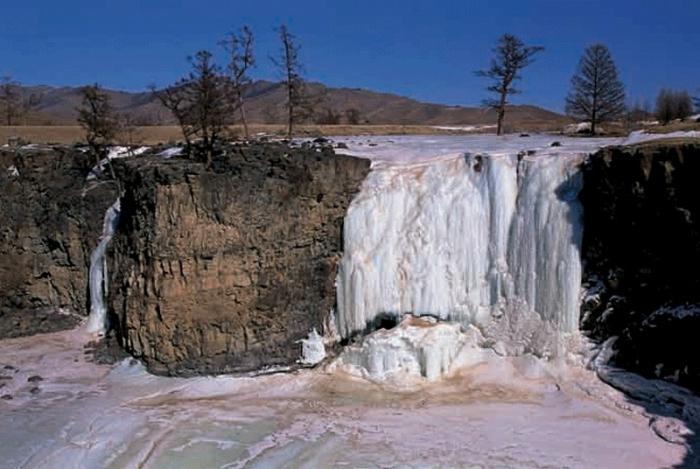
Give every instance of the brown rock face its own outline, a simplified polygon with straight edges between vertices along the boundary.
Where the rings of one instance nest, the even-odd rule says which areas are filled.
[[[2,195],[0,204],[0,338],[32,334],[70,328],[88,313],[88,271],[91,253],[101,235],[104,212],[117,198],[117,189],[113,183],[98,181],[86,184],[85,179],[89,165],[84,154],[69,148],[57,148],[10,150],[0,150],[0,188]]]
[[[297,342],[315,328],[321,332],[328,313],[335,304],[335,274],[342,247],[342,225],[346,209],[369,170],[369,161],[333,154],[331,149],[291,149],[280,145],[255,145],[247,148],[228,148],[228,156],[217,159],[212,170],[206,170],[201,164],[183,160],[158,161],[148,158],[127,162],[122,168],[126,191],[122,204],[120,227],[112,243],[109,263],[110,281],[109,309],[123,346],[134,355],[143,359],[152,372],[181,375],[255,370],[267,366],[294,364],[301,349]]]

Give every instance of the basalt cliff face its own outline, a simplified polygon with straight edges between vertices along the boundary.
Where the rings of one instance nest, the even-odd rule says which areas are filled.
[[[193,161],[147,157],[126,162],[119,168],[125,185],[120,224],[108,253],[109,286],[108,306],[121,343],[133,355],[143,359],[152,372],[173,375],[236,372],[293,364],[300,357],[300,341],[314,329],[324,332],[324,323],[335,304],[335,276],[342,249],[342,225],[347,208],[369,171],[369,161],[335,154],[329,149],[311,148],[291,150],[283,145],[255,145],[245,148],[228,148],[228,155],[216,159],[211,170]]]
[[[600,341],[616,336],[614,362],[618,365],[652,377],[667,379],[700,391],[700,359],[698,354],[697,341],[700,330],[700,276],[697,269],[700,264],[700,144],[659,142],[630,147],[616,147],[605,149],[592,156],[584,168],[584,183],[581,197],[584,207],[584,233],[583,242],[584,282],[589,291],[583,304],[582,327]]]
[[[88,313],[88,272],[91,254],[101,233],[103,213],[117,197],[117,185],[107,181],[86,182],[89,165],[86,154],[72,148],[58,147],[50,148],[0,149],[0,338],[13,337],[70,328]]]

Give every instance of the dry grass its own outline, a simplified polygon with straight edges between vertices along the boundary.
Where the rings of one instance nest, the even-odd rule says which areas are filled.
[[[459,130],[447,130],[425,125],[300,125],[295,134],[302,137],[364,135],[456,135],[466,133]],[[5,143],[11,138],[19,138],[30,143],[41,143],[72,144],[84,140],[84,132],[78,125],[72,126],[0,126],[0,144]],[[149,126],[138,128],[133,143],[150,145],[180,141],[182,137],[179,128],[175,126]],[[252,134],[263,134],[282,137],[286,134],[284,125],[268,124],[254,124],[249,127]],[[559,130],[545,124],[532,123],[527,126],[513,126],[511,131],[515,133],[525,131],[533,132]],[[241,136],[243,132],[241,126],[233,126],[228,130],[231,136]],[[493,132],[492,128],[487,132]]]
[[[650,133],[667,133],[679,131],[700,131],[700,122],[694,122],[689,121],[685,122],[674,122],[664,125],[659,125],[647,127],[645,130]]]

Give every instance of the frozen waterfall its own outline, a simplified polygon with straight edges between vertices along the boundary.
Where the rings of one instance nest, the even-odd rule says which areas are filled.
[[[387,315],[399,319],[405,315],[430,316],[478,328],[493,348],[503,354],[531,353],[543,357],[558,356],[570,334],[577,331],[579,312],[578,298],[581,282],[580,246],[582,233],[580,204],[577,197],[583,180],[578,168],[587,153],[549,149],[528,156],[517,151],[459,154],[403,164],[376,162],[361,191],[349,208],[344,227],[344,255],[339,268],[337,283],[338,303],[336,322],[341,337],[349,337],[367,330]]]
[[[90,312],[87,327],[88,332],[101,334],[105,333],[108,325],[106,316],[105,297],[107,293],[108,283],[106,277],[107,271],[105,253],[108,245],[115,231],[119,219],[120,209],[120,199],[118,199],[107,211],[104,217],[103,231],[99,243],[91,255],[91,260],[89,272],[90,304]]]

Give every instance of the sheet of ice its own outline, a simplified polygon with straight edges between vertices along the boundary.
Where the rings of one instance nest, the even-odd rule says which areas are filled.
[[[14,399],[0,399],[0,444],[3,466],[42,468],[67,467],[336,467],[386,467],[409,466],[477,467],[661,468],[681,463],[687,450],[656,437],[638,405],[601,383],[595,384],[593,374],[585,371],[556,379],[544,377],[527,378],[509,359],[500,358],[502,365],[475,366],[445,381],[406,391],[397,391],[338,372],[326,373],[318,369],[253,378],[216,377],[183,379],[149,376],[140,365],[126,361],[113,368],[86,362],[82,343],[89,337],[78,330],[32,337],[0,341],[0,374],[11,377],[0,393]],[[28,378],[39,375],[43,380],[28,382]]]
[[[577,196],[581,183],[579,166],[584,156],[610,140],[571,139],[561,142],[561,147],[551,147],[551,137],[533,139],[484,137],[393,141],[386,153],[369,147],[374,159],[373,169],[349,208],[344,225],[344,255],[339,268],[337,284],[338,299],[337,324],[341,336],[348,337],[366,329],[379,315],[428,315],[478,327],[486,337],[496,342],[497,351],[508,354],[534,353],[541,356],[562,356],[577,327],[579,313],[581,209]],[[405,159],[400,157],[402,151],[417,143]],[[535,147],[535,155],[523,156],[522,152]],[[463,151],[454,155],[458,144]]]
[[[98,244],[91,256],[89,275],[90,303],[90,311],[86,329],[91,333],[104,334],[108,326],[107,321],[106,307],[104,303],[108,288],[107,275],[107,264],[105,254],[108,245],[112,238],[117,227],[121,208],[120,203],[120,199],[119,199],[105,212],[103,227],[103,232]]]
[[[514,155],[520,152],[535,151],[537,155],[580,154],[589,154],[604,146],[621,144],[624,138],[577,138],[540,134],[534,134],[529,137],[508,136],[498,137],[491,135],[447,135],[425,136],[373,136],[351,137],[332,137],[333,142],[346,144],[348,148],[335,150],[339,153],[367,158],[373,161],[373,166],[379,166],[428,162],[463,154]],[[560,146],[551,147],[554,142],[559,142]]]

